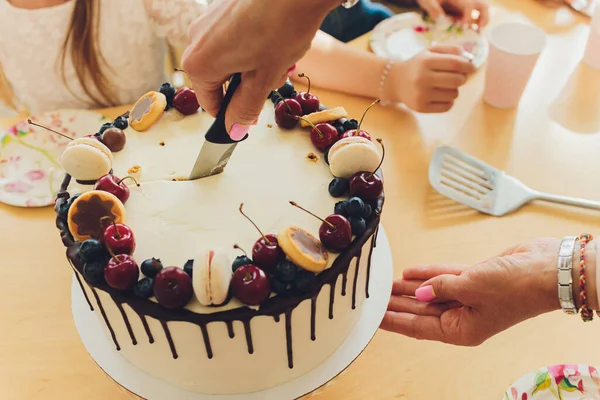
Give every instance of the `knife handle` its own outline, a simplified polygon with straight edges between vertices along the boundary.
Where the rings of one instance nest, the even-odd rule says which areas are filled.
[[[232,140],[228,134],[225,124],[225,118],[226,110],[232,98],[234,93],[241,83],[241,73],[235,73],[231,78],[224,98],[216,118],[211,128],[205,135],[205,139],[211,143],[224,144],[236,143],[236,141]],[[247,135],[239,141],[245,140],[248,136]]]

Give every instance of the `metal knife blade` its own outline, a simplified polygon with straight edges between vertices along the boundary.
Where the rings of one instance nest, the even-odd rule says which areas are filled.
[[[225,123],[225,112],[235,91],[241,82],[241,74],[235,73],[231,79],[226,94],[219,111],[217,117],[205,135],[205,141],[201,149],[188,180],[194,180],[214,175],[223,172],[238,143],[240,143],[232,140],[226,130]],[[241,140],[245,140],[247,136]]]

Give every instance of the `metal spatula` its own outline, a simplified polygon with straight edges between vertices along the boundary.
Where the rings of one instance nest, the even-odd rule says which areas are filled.
[[[536,200],[540,200],[600,210],[600,202],[543,193],[531,189],[515,178],[471,156],[451,147],[445,146],[440,146],[435,151],[429,167],[429,180],[431,185],[441,194],[453,200],[468,206],[481,212],[495,216],[502,216],[516,210],[527,203]]]

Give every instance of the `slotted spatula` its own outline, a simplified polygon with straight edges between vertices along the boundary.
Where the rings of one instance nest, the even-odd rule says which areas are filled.
[[[454,148],[446,146],[440,146],[435,151],[429,166],[429,180],[431,185],[441,194],[453,200],[468,206],[481,212],[495,216],[502,216],[511,212],[534,200],[540,200],[600,210],[600,202],[544,193],[531,189],[515,178],[477,159]]]

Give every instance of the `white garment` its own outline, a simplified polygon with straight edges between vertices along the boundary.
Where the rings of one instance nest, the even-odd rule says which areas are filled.
[[[109,67],[103,66],[105,75],[114,86],[119,104],[131,104],[147,91],[156,90],[165,80],[165,67],[166,41],[177,47],[184,47],[187,43],[187,27],[206,7],[205,0],[92,0],[100,2],[99,47]],[[0,65],[20,101],[32,114],[59,109],[91,107],[90,102],[79,84],[68,51],[65,65],[67,79],[73,95],[63,83],[60,66],[60,56],[63,43],[75,4],[74,0],[52,7],[31,10],[13,7],[7,0],[0,0]]]

